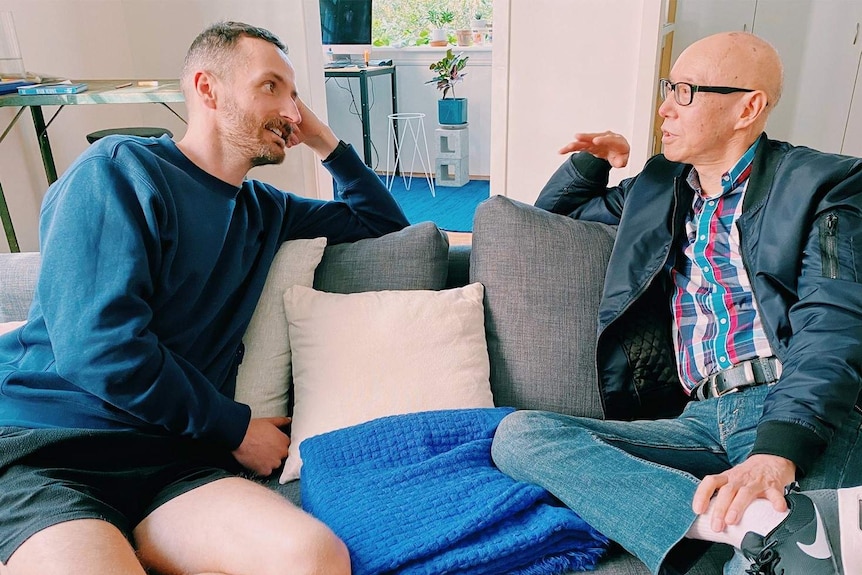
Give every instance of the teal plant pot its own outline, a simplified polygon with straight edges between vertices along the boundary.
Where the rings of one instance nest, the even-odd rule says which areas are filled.
[[[438,120],[440,125],[457,125],[467,123],[468,113],[468,102],[467,98],[448,98],[438,100]]]

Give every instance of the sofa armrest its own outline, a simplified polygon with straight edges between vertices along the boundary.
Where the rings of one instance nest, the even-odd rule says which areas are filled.
[[[23,253],[0,253],[0,322],[19,321],[26,320],[33,297],[40,267],[40,254],[36,252],[27,252]]]

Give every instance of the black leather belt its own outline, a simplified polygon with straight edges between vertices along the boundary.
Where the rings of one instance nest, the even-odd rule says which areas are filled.
[[[757,358],[743,362],[709,376],[700,381],[692,391],[692,398],[702,400],[734,392],[744,388],[773,383],[779,379],[781,371],[781,366],[776,357]]]

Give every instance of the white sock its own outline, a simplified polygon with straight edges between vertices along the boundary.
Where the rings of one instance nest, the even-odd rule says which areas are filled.
[[[776,511],[768,499],[755,499],[745,511],[740,522],[735,525],[727,525],[723,531],[719,532],[713,531],[711,526],[712,516],[712,502],[706,513],[699,515],[685,536],[689,538],[727,544],[739,549],[745,535],[749,532],[754,532],[764,536],[774,529],[787,516],[788,511],[780,512]]]
[[[862,506],[862,487],[837,489],[839,510],[841,554],[844,572],[848,574],[862,573],[862,525],[860,525],[860,518]]]

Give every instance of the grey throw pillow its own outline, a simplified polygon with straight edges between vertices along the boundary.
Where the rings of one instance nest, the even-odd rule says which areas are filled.
[[[597,312],[603,288],[604,277],[614,238],[614,228],[601,224],[574,220],[496,195],[480,205],[475,214],[472,252],[470,264],[470,281],[485,285],[485,314],[491,373],[491,386],[497,406],[548,410],[567,414],[602,417],[603,413],[597,385],[595,362]]]
[[[448,239],[432,222],[424,222],[381,237],[326,247],[322,260],[315,272],[314,288],[323,291],[338,293],[353,293],[366,291],[423,289],[438,290],[446,286],[448,262]]]

